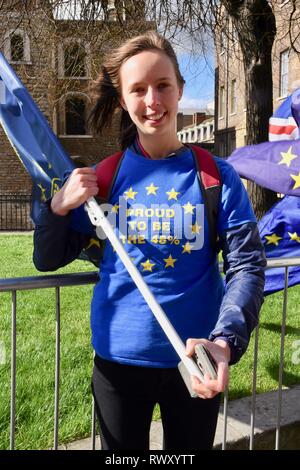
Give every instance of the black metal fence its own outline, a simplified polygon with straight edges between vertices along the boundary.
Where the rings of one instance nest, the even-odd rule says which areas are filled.
[[[32,199],[31,195],[25,194],[0,194],[0,231],[12,231],[16,230],[20,231],[33,230],[34,226],[30,218],[31,204]]]

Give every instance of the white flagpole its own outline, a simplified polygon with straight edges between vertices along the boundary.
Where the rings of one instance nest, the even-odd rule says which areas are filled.
[[[203,377],[195,362],[185,354],[185,346],[163,310],[156,300],[150,289],[144,280],[142,276],[130,259],[127,253],[119,240],[101,208],[93,197],[88,199],[85,205],[90,218],[93,225],[101,227],[101,228],[109,240],[122,261],[128,272],[138,288],[169,340],[190,374],[199,378],[199,380],[203,381]]]

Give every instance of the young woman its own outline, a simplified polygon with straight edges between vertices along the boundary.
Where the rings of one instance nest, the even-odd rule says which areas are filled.
[[[154,406],[159,403],[164,433],[164,449],[208,449],[212,447],[218,415],[220,396],[228,381],[228,365],[237,362],[246,350],[251,332],[257,323],[263,296],[265,257],[252,210],[245,190],[237,174],[224,160],[215,158],[222,180],[217,223],[220,246],[223,252],[226,274],[225,291],[218,268],[217,253],[210,242],[206,215],[201,211],[203,200],[192,151],[178,140],[176,132],[176,115],[184,84],[173,49],[168,41],[153,31],[131,39],[110,53],[104,61],[94,88],[96,100],[92,115],[92,125],[99,133],[110,122],[116,110],[121,110],[121,141],[124,154],[110,196],[111,208],[116,217],[117,233],[120,226],[121,213],[127,217],[128,233],[119,235],[124,247],[143,276],[181,338],[187,345],[187,354],[192,355],[196,343],[203,342],[214,357],[218,368],[216,380],[206,379],[204,384],[192,376],[192,386],[200,398],[191,398],[177,369],[178,357],[111,245],[106,243],[101,266],[101,280],[95,285],[91,309],[92,343],[96,353],[92,385],[101,431],[102,449],[148,449],[150,425]],[[98,195],[97,175],[93,168],[81,168],[74,170],[60,191],[42,207],[39,223],[35,230],[34,262],[38,270],[54,270],[74,260],[87,243],[88,237],[72,221],[72,215],[89,197]]]

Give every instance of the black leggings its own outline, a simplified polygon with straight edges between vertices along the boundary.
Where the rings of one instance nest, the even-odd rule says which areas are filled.
[[[149,450],[149,434],[153,410],[156,403],[160,406],[161,416],[164,434],[164,450],[191,450],[210,449],[213,444],[220,402],[220,394],[212,399],[205,400],[198,398],[191,398],[177,368],[164,369],[125,365],[105,360],[96,355],[93,375],[92,388],[96,406],[96,410],[100,425],[100,435],[103,450]]]

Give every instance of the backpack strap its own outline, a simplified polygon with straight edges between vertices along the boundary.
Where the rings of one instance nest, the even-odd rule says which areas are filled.
[[[217,165],[212,155],[207,151],[196,145],[189,145],[192,151],[197,171],[197,175],[207,214],[211,246],[218,251],[218,241],[217,226],[218,208],[221,189],[221,176]],[[97,182],[99,189],[98,197],[101,202],[108,202],[112,188],[117,176],[124,154],[123,152],[118,152],[102,160],[96,167]],[[101,243],[101,259],[104,251],[104,243]]]
[[[100,202],[108,202],[114,182],[115,182],[117,174],[119,170],[124,153],[120,151],[121,152],[117,152],[98,163],[96,167],[97,182],[99,189],[98,195],[97,196],[100,200]]]
[[[211,245],[215,250],[219,251],[218,242],[217,222],[219,201],[220,197],[222,183],[221,180],[221,176],[217,165],[212,155],[207,151],[196,145],[189,145],[193,153],[196,168],[200,187],[202,193],[208,221],[210,241]]]
[[[95,167],[97,178],[97,183],[99,190],[97,197],[98,202],[105,203],[109,201],[110,194],[118,172],[119,171],[124,152],[116,152],[116,153],[106,158],[97,164],[96,169]],[[96,262],[93,263],[99,266],[103,257],[105,246],[106,239],[100,241],[100,254],[99,252],[99,248],[96,250],[95,257]]]

